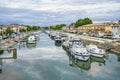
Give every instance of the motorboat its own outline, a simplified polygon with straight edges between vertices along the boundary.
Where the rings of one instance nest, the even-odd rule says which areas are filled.
[[[62,41],[66,41],[68,37],[66,36],[68,35],[62,34],[61,35]]]
[[[32,35],[28,37],[27,42],[28,43],[36,43],[36,39],[34,35]]]
[[[53,40],[55,38],[56,34],[56,32],[53,32],[53,31],[49,33],[50,36]]]
[[[62,40],[61,36],[56,36],[55,38],[55,42],[59,42],[58,43],[60,42],[61,44]]]
[[[101,49],[100,49],[95,45],[91,44],[86,46],[87,50],[92,56],[99,57],[103,57],[105,54],[105,50]]]
[[[33,35],[35,36],[36,40],[39,40],[40,36],[40,32],[38,31],[36,32],[34,32]]]
[[[73,38],[75,39],[71,38],[70,39],[64,42],[63,42],[62,46],[65,50],[69,51],[70,46],[73,46],[71,45],[76,44],[83,45],[80,39]]]
[[[83,61],[87,61],[90,57],[90,53],[88,53],[87,49],[81,44],[72,44],[74,45],[70,46],[69,50],[71,54],[72,55],[76,58]]]

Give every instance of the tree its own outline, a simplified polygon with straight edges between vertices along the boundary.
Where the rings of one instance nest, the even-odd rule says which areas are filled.
[[[7,28],[5,33],[11,35],[13,33],[13,29],[12,31],[10,27],[9,27]]]
[[[45,30],[49,29],[49,27],[45,26],[47,27],[44,27]]]
[[[57,30],[63,29],[61,28],[66,26],[66,24],[56,24],[58,25],[54,25],[50,26],[50,29]]]
[[[0,35],[2,35],[2,31],[0,31]]]
[[[34,26],[33,25],[32,30],[39,30],[41,28],[38,26]]]
[[[89,18],[85,18],[83,19],[78,19],[75,24],[75,27],[77,27],[88,24],[92,24],[92,20]]]
[[[40,26],[34,26],[26,25],[27,29],[27,31],[38,30],[40,29]]]
[[[32,29],[32,27],[28,25],[24,26],[27,27],[27,31],[31,31]]]
[[[75,24],[76,27],[84,25],[83,24],[83,19],[78,19]]]
[[[88,18],[84,18],[83,21],[83,25],[90,24],[92,24],[92,20]]]
[[[20,28],[19,32],[25,32],[27,31],[23,28]]]

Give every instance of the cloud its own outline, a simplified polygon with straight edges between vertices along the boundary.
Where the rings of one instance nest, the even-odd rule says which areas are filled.
[[[90,1],[86,0],[27,0],[23,1],[13,0],[2,0],[4,1],[0,1],[0,19],[0,23],[13,23],[17,22],[18,23],[35,25],[40,25],[44,26],[49,25],[61,23],[65,23],[68,24],[75,21],[80,18],[89,17],[94,20],[96,21],[99,20],[103,21],[106,20],[119,20],[120,18],[119,14],[120,8],[120,1],[118,0],[106,0],[102,1],[94,0]]]

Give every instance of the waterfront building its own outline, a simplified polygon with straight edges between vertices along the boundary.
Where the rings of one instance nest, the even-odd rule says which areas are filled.
[[[112,26],[112,33],[115,39],[116,38],[120,38],[120,20],[119,20],[117,25]]]
[[[107,34],[111,34],[112,27],[110,26],[113,26],[117,24],[118,23],[110,22],[106,22],[102,23],[96,23],[85,25],[78,27],[78,31],[83,33],[94,34],[92,33],[96,34],[100,33]]]
[[[27,27],[23,26],[25,25],[15,24],[11,24],[7,25],[0,25],[0,34],[3,34],[1,35],[5,34],[6,30],[8,27],[12,30],[13,30],[13,32],[19,33],[20,28],[21,29],[23,29],[27,30]]]
[[[23,26],[25,25],[15,24],[10,24],[10,28],[14,31],[12,32],[19,32],[21,30],[19,29],[23,29],[27,30],[27,27]]]
[[[65,27],[63,27],[62,30],[64,31],[68,31],[69,29],[69,27],[67,26]]]
[[[9,25],[0,25],[0,34],[5,34],[5,32]]]

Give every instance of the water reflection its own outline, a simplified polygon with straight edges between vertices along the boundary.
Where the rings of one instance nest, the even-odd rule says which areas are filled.
[[[104,57],[102,58],[91,56],[90,55],[90,59],[86,61],[79,60],[74,57],[75,56],[70,55],[70,53],[68,51],[67,54],[69,58],[69,65],[73,67],[78,67],[82,70],[89,70],[91,67],[91,63],[97,62],[99,66],[105,65],[105,58]]]
[[[118,60],[120,63],[120,56],[118,56]]]
[[[3,59],[16,59],[17,57],[17,49],[15,48],[8,48],[6,49],[0,49],[2,50],[2,54],[0,54],[0,73],[2,73],[3,61]]]
[[[60,47],[62,44],[63,43],[55,42],[55,46]]]
[[[120,62],[118,62],[118,58],[119,59],[117,55],[108,53],[105,58],[98,58],[91,56],[89,60],[87,61],[81,61],[76,59],[68,53],[65,52],[60,45],[54,43],[54,41],[50,39],[51,38],[44,34],[41,34],[40,36],[40,40],[37,42],[35,47],[28,49],[26,42],[25,44],[21,43],[20,46],[20,48],[18,51],[18,56],[17,60],[11,61],[10,63],[6,62],[4,62],[2,74],[0,74],[0,80],[119,80],[120,78]],[[16,45],[17,49],[19,46],[19,45]],[[103,65],[105,66],[102,66]]]
[[[26,42],[19,42],[18,44],[14,46],[14,47],[18,46],[19,48],[19,49],[27,47],[26,46]]]
[[[37,44],[37,42],[35,43],[29,43],[23,42],[19,42],[17,45],[19,46],[13,46],[15,47],[19,47],[19,49],[28,48],[35,48]]]
[[[27,45],[27,48],[35,48],[36,47],[36,43],[30,44],[29,43],[25,45]]]
[[[91,63],[92,62],[96,62],[100,64],[100,63],[105,65],[105,62],[104,57],[100,57],[90,56]]]
[[[90,60],[86,61],[84,61],[78,60],[71,56],[69,56],[69,65],[73,67],[78,67],[82,70],[89,70],[91,66],[90,67],[91,63]]]
[[[17,56],[17,49],[15,48],[8,48],[6,49],[1,49],[3,50],[1,55],[0,53],[0,59],[10,59],[15,58],[16,60]]]

